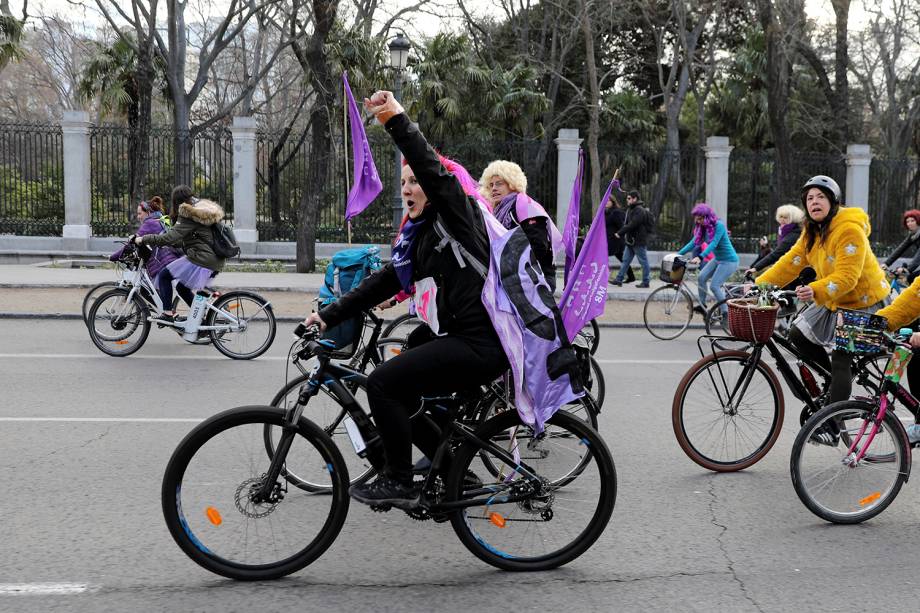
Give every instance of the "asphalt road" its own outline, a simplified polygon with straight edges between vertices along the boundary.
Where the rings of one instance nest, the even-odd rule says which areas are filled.
[[[799,408],[788,393],[787,422],[777,446],[761,463],[742,473],[714,475],[689,462],[675,442],[670,419],[671,399],[678,381],[697,356],[692,334],[671,342],[656,341],[643,330],[604,329],[599,355],[607,382],[607,399],[599,425],[616,461],[619,482],[617,503],[609,528],[591,550],[570,565],[552,572],[524,575],[498,571],[477,560],[459,542],[448,524],[419,523],[400,513],[376,514],[354,503],[340,539],[313,565],[286,579],[269,583],[239,584],[208,573],[186,558],[173,542],[162,520],[159,493],[163,470],[174,447],[196,421],[231,406],[267,403],[284,381],[288,333],[285,325],[269,354],[252,362],[233,362],[211,348],[186,345],[170,332],[153,330],[146,346],[131,358],[113,359],[95,350],[81,321],[0,320],[0,468],[5,492],[0,503],[4,539],[0,545],[0,611],[200,610],[466,611],[621,611],[916,611],[920,512],[917,487],[908,483],[895,503],[879,517],[859,526],[831,526],[814,517],[795,497],[787,466]]]

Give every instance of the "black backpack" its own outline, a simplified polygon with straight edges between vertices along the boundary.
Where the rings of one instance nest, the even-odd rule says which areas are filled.
[[[214,251],[217,256],[223,259],[227,259],[239,255],[240,249],[238,245],[234,234],[231,228],[222,222],[218,222],[211,225],[212,241],[212,246]]]
[[[656,231],[656,218],[649,208],[645,208],[645,219],[644,224],[647,232],[647,236],[653,236]]]

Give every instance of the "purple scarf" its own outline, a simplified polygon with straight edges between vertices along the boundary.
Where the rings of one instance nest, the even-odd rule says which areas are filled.
[[[413,270],[413,246],[418,230],[427,223],[427,219],[420,219],[417,221],[408,219],[402,228],[392,252],[392,261],[401,285],[404,291],[409,292],[413,284],[412,278]]]
[[[799,224],[789,223],[788,224],[784,224],[779,228],[778,235],[778,241],[783,241],[781,240]]]
[[[494,214],[497,220],[507,229],[511,230],[517,225],[514,218],[513,213],[516,204],[517,196],[517,192],[513,192],[503,198],[495,209]]]

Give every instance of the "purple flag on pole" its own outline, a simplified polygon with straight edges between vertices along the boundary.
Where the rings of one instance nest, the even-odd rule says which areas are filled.
[[[582,189],[582,185],[584,166],[584,154],[582,149],[579,149],[579,156],[578,169],[570,198],[569,208],[563,232],[563,243],[565,251],[564,276],[564,283],[568,283],[569,273],[575,261],[576,246],[578,237],[580,210],[580,198]]]
[[[589,321],[603,313],[606,301],[608,277],[608,262],[607,241],[604,212],[613,187],[611,183],[596,213],[562,295],[560,306],[563,322],[570,341],[575,338],[580,329]]]
[[[348,112],[353,154],[353,184],[348,195],[346,210],[346,221],[350,220],[364,210],[382,192],[382,183],[376,168],[366,136],[362,119],[356,104],[347,79],[347,74],[343,73],[344,89],[348,104]]]

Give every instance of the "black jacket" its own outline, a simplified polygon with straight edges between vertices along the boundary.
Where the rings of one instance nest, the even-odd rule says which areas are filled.
[[[647,217],[651,214],[644,206],[644,202],[638,201],[635,204],[628,206],[625,217],[625,223],[619,234],[624,238],[626,245],[633,246],[643,247],[647,245],[648,236],[648,224]]]
[[[892,266],[899,257],[912,257],[910,263],[905,267],[912,271],[920,266],[920,230],[917,231],[907,236],[890,255],[886,258],[885,263],[888,267]]]
[[[771,266],[790,250],[794,244],[798,241],[802,231],[801,226],[794,226],[782,239],[772,251],[757,260],[750,266],[759,271],[763,270]]]
[[[616,235],[624,226],[626,218],[626,212],[620,207],[612,206],[606,209],[604,215],[608,249],[608,256],[613,256],[622,257],[625,243],[622,233],[619,239]]]
[[[428,223],[418,229],[413,246],[413,281],[433,276],[437,287],[437,307],[443,332],[473,340],[499,342],[481,298],[484,281],[471,266],[460,267],[452,249],[435,250],[440,241],[434,227],[434,219],[439,216],[450,234],[477,260],[487,266],[489,261],[489,241],[480,209],[465,193],[454,176],[446,171],[418,128],[404,113],[391,118],[385,126],[408,163],[430,203],[419,219],[427,219]],[[395,295],[402,289],[392,261],[339,299],[321,310],[318,314],[330,328]]]

